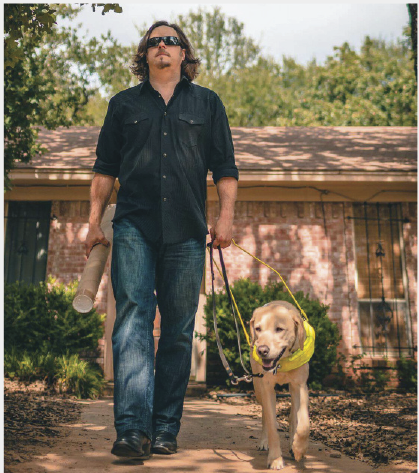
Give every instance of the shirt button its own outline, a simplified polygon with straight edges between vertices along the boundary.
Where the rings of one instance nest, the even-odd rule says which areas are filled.
[[[167,198],[163,198],[164,201],[167,201]]]
[[[135,120],[134,122],[135,124],[138,123],[138,120]]]
[[[165,137],[167,134],[167,132],[162,133],[164,134]]]
[[[192,120],[190,120],[191,125],[194,121]]]
[[[163,157],[167,157],[167,154],[165,153],[163,153]]]
[[[166,179],[166,177],[167,176],[163,175],[163,178]]]
[[[167,112],[164,112],[164,116],[168,115],[167,114]]]

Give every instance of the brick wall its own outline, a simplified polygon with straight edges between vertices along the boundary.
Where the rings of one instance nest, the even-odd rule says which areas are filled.
[[[358,324],[357,298],[355,280],[356,269],[355,262],[353,224],[346,217],[353,216],[351,203],[324,203],[324,214],[321,203],[307,202],[237,202],[234,232],[234,238],[237,243],[251,253],[277,270],[286,281],[292,292],[302,291],[310,296],[330,306],[329,318],[338,325],[342,338],[340,349],[345,354],[360,353],[359,349],[355,350],[351,347],[360,344]],[[269,281],[277,281],[278,277],[271,271],[234,246],[223,252],[230,281],[243,277],[265,284]],[[411,303],[411,314],[414,330],[416,326],[416,223],[412,222],[404,227],[406,253],[409,281],[409,292]],[[208,207],[208,223],[214,222],[218,213],[218,202],[209,202]],[[415,213],[415,206],[404,203],[403,208],[405,212]],[[217,275],[216,284],[218,290],[222,287],[222,279]],[[207,271],[206,278],[207,293],[211,283],[210,276]]]
[[[342,338],[340,349],[345,353],[354,353],[353,346],[360,345],[358,326],[357,299],[355,281],[355,262],[353,224],[345,217],[352,216],[352,205],[348,203],[324,203],[325,227],[321,202],[237,202],[234,235],[237,243],[279,271],[293,292],[302,291],[330,306],[329,317],[338,325]],[[88,228],[89,201],[53,201],[52,212],[58,218],[51,223],[49,242],[47,272],[60,282],[67,283],[80,278],[85,264],[84,243]],[[417,204],[405,203],[402,207],[403,217],[409,218],[409,223],[403,225],[405,252],[411,320],[415,346],[417,342],[417,271]],[[224,251],[230,281],[246,276],[264,285],[269,281],[277,281],[277,275],[233,246]],[[100,285],[95,305],[101,314],[107,312],[108,263]],[[214,223],[218,212],[218,202],[207,202],[208,224]],[[104,338],[99,343],[101,355],[97,361],[103,365]],[[209,270],[206,274],[206,292],[210,290],[211,284]],[[216,290],[222,287],[221,277],[216,275]],[[156,342],[159,334],[158,326],[159,319],[157,314],[155,328]]]

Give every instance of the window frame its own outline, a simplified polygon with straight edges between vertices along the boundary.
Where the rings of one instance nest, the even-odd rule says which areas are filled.
[[[396,211],[396,215],[392,215],[391,220],[396,220],[399,234],[399,239],[394,238],[393,241],[398,242],[400,249],[400,258],[404,299],[396,298],[385,298],[386,302],[393,304],[397,301],[405,305],[404,313],[406,328],[406,339],[407,347],[402,346],[398,346],[390,350],[387,344],[383,352],[376,353],[377,348],[374,347],[374,340],[371,339],[372,347],[365,347],[362,338],[362,329],[360,303],[367,303],[372,304],[377,302],[381,302],[381,298],[361,298],[358,296],[359,292],[359,280],[357,254],[357,241],[355,223],[356,219],[354,209],[354,205],[377,205],[377,203],[353,203],[352,210],[352,222],[353,244],[355,271],[355,288],[357,296],[357,321],[359,340],[360,345],[355,348],[361,348],[362,353],[373,358],[399,358],[403,355],[409,357],[413,356],[413,342],[409,293],[405,248],[405,244],[403,236],[403,224],[401,203],[397,202],[379,202],[378,205],[391,205]],[[385,222],[390,220],[380,219],[380,221]]]

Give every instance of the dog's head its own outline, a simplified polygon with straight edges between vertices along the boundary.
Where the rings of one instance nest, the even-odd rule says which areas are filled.
[[[267,371],[271,370],[275,368],[280,358],[288,356],[299,348],[303,348],[306,335],[302,319],[297,309],[290,303],[283,301],[275,301],[256,309],[250,322],[250,330],[252,342],[252,346],[256,346],[256,350],[262,361],[263,368]]]

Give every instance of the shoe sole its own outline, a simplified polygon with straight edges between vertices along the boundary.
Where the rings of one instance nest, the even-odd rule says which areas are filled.
[[[168,455],[177,453],[177,450],[171,450],[166,447],[162,446],[155,446],[154,448],[153,446],[151,450],[153,454],[154,453]]]
[[[124,458],[137,459],[145,460],[150,458],[150,454],[145,453],[141,454],[140,454],[128,446],[126,445],[118,445],[112,449],[111,454],[115,455],[116,456]]]

